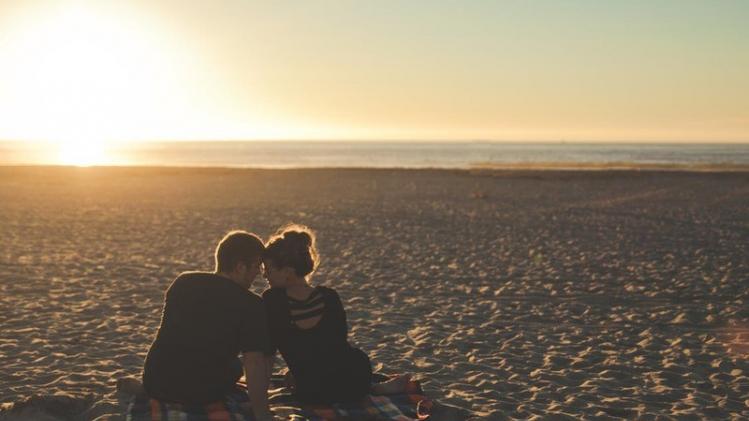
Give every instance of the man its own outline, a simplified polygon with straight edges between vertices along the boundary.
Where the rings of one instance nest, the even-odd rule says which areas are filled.
[[[217,246],[215,254],[215,272],[189,272],[178,275],[166,292],[160,328],[145,360],[142,385],[151,397],[164,401],[191,404],[202,404],[222,400],[241,376],[243,366],[246,377],[251,408],[258,420],[273,419],[268,407],[267,392],[270,374],[265,354],[270,354],[270,348],[264,308],[261,298],[248,290],[260,271],[264,245],[257,236],[243,231],[232,231],[225,236]],[[242,361],[237,358],[241,352]]]

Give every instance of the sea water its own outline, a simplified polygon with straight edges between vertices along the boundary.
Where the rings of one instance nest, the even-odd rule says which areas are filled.
[[[320,141],[202,141],[198,142],[138,142],[107,145],[103,152],[106,159],[88,164],[115,165],[251,167],[266,168],[357,167],[384,168],[468,168],[480,166],[551,164],[576,166],[617,164],[632,165],[676,165],[749,166],[749,144],[649,144],[617,143],[448,142]],[[54,146],[27,142],[0,142],[0,165],[31,164],[71,164],[55,160]]]

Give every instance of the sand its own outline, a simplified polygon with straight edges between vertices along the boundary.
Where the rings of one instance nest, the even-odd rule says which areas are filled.
[[[159,323],[163,292],[176,275],[185,270],[212,269],[212,248],[227,230],[240,227],[267,237],[280,225],[293,220],[317,229],[322,263],[313,281],[337,288],[347,308],[353,342],[368,352],[377,368],[387,373],[410,372],[422,378],[431,397],[472,412],[477,419],[593,419],[748,418],[749,410],[749,173],[633,171],[248,170],[206,169],[0,167],[0,402],[15,403],[30,410],[49,401],[71,419],[118,419],[123,410],[114,389],[118,377],[139,376],[143,359]]]

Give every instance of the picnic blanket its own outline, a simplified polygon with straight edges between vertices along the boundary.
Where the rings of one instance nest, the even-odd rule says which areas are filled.
[[[422,401],[422,407],[428,407],[428,402],[418,381],[409,382],[404,393],[385,395],[368,395],[361,402],[329,405],[302,405],[296,401],[288,388],[283,387],[283,376],[273,376],[271,380],[271,391],[269,398],[271,408],[284,407],[284,416],[296,421],[306,420],[313,421],[342,420],[392,420],[401,421],[426,420],[426,416],[417,414],[417,406]],[[128,407],[126,421],[255,421],[254,416],[241,408],[242,404],[248,402],[245,384],[238,383],[234,391],[222,402],[217,402],[205,405],[186,405],[161,402],[144,395],[135,396]],[[375,374],[375,381],[381,381],[387,377]]]

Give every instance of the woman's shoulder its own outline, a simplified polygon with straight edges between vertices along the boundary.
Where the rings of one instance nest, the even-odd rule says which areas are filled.
[[[319,292],[325,295],[334,296],[338,296],[338,294],[336,290],[327,286],[323,285],[319,285],[315,287]]]
[[[264,302],[271,304],[282,302],[286,302],[290,299],[283,288],[269,288],[262,292],[262,298]],[[313,294],[317,293],[326,297],[340,299],[336,290],[327,286],[319,285],[315,287],[315,291]]]
[[[328,303],[340,303],[341,301],[340,297],[336,290],[332,288],[325,286],[316,286],[321,295],[323,295]]]

